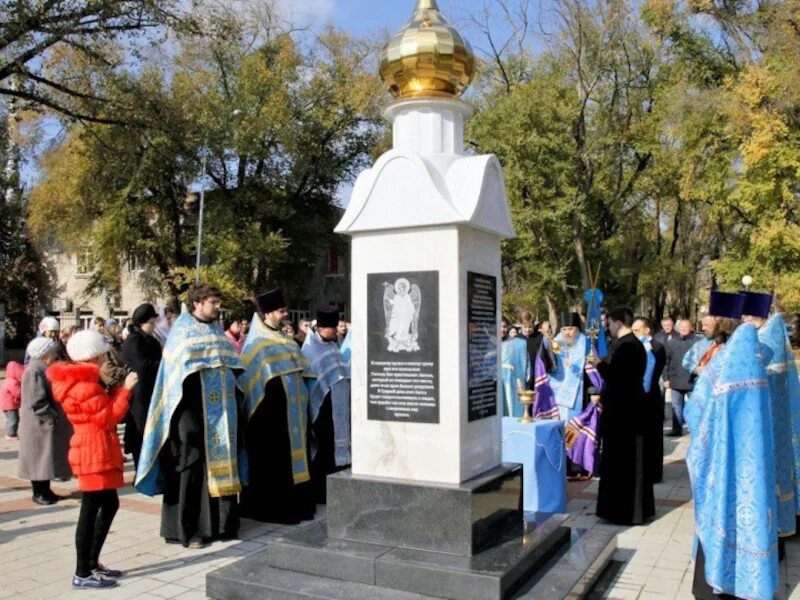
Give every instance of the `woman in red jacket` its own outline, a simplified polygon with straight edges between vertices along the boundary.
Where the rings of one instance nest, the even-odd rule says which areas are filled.
[[[61,404],[73,428],[68,459],[74,474],[78,476],[82,499],[80,513],[76,531],[77,566],[72,582],[73,588],[112,588],[122,573],[104,567],[99,561],[99,555],[119,505],[117,489],[123,486],[123,457],[115,428],[127,412],[132,390],[138,379],[135,373],[129,373],[122,386],[109,394],[100,383],[100,368],[104,363],[110,346],[97,331],[85,330],[77,333],[68,340],[67,351],[73,363],[57,362],[46,371],[51,382],[54,398]]]

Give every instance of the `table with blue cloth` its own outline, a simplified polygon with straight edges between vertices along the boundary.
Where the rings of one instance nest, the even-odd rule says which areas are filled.
[[[564,440],[564,422],[557,420],[544,420],[531,423],[521,423],[516,417],[503,417],[502,422],[502,462],[522,463],[523,467],[523,511],[566,513],[566,454]]]

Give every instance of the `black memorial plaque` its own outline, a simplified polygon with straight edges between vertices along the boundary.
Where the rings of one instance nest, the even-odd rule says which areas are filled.
[[[438,271],[422,271],[368,274],[367,356],[368,378],[368,420],[431,423],[439,423],[439,284]]]
[[[473,421],[492,416],[497,415],[497,372],[498,368],[497,311],[497,279],[493,276],[467,272],[467,307],[468,337],[467,350],[468,372],[468,421]]]

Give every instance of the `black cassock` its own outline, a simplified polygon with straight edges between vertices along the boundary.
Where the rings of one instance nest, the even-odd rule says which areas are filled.
[[[295,484],[292,471],[291,450],[288,426],[287,399],[281,376],[271,378],[266,384],[264,398],[248,422],[245,437],[249,468],[249,485],[244,487],[241,496],[242,515],[260,521],[288,524],[296,524],[303,520],[313,519],[316,508],[311,481]]]
[[[596,515],[613,523],[623,525],[640,524],[655,515],[655,508],[652,481],[647,475],[647,450],[646,441],[652,434],[652,413],[645,398],[643,383],[647,361],[647,356],[643,344],[631,333],[612,342],[607,360],[597,366],[605,384],[602,401],[603,409],[601,424],[602,455],[600,467],[600,480]]]
[[[183,396],[171,420],[169,437],[159,456],[164,482],[161,527],[161,536],[168,541],[179,542],[186,546],[192,540],[205,541],[234,538],[238,533],[239,521],[236,495],[211,498],[208,490],[205,450],[205,428],[202,399],[202,390],[199,372],[185,378],[183,385]]]
[[[328,475],[346,469],[346,466],[337,467],[335,461],[335,435],[332,408],[332,395],[330,390],[325,397],[316,420],[312,423],[310,428],[314,441],[316,452],[310,464],[311,474],[314,490],[314,497],[317,503],[325,504],[327,499],[326,494],[326,479]]]
[[[129,337],[122,343],[121,358],[128,368],[137,373],[139,380],[132,394],[129,411],[125,419],[124,445],[126,453],[133,454],[135,466],[138,467],[145,425],[162,355],[161,345],[155,337],[145,334],[139,327],[135,326],[130,329]]]

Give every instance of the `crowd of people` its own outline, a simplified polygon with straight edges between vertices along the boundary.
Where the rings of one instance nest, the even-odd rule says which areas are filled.
[[[64,339],[52,317],[43,319],[38,336],[27,345],[25,365],[9,362],[0,395],[8,439],[19,439],[19,476],[31,482],[33,501],[46,506],[60,501],[49,482],[77,477],[82,501],[76,529],[77,566],[72,583],[75,588],[112,588],[123,574],[100,563],[100,554],[119,504],[117,489],[123,486],[123,453],[116,427],[124,422],[124,452],[133,456],[137,491],[162,496],[161,537],[192,549],[237,536],[240,516],[276,523],[296,523],[313,518],[318,504],[326,502],[326,477],[350,465],[350,380],[348,327],[335,306],[319,306],[315,320],[289,324],[285,297],[279,288],[256,297],[253,319],[230,318],[220,327],[222,293],[210,284],[195,284],[188,289],[189,308],[177,317],[143,303],[121,331],[117,323],[98,318],[90,329],[73,331]],[[562,312],[555,337],[548,322],[536,323],[529,311],[522,312],[517,326],[501,320],[502,413],[508,416],[522,416],[521,389],[534,390],[533,418],[564,420],[569,478],[578,480],[599,477],[597,516],[619,525],[643,524],[655,517],[654,485],[663,479],[664,437],[691,434],[687,463],[692,485],[696,527],[695,597],[771,600],[778,585],[778,565],[785,537],[795,534],[800,497],[800,385],[782,314],[772,312],[770,294],[713,292],[698,336],[689,319],[664,319],[654,335],[649,320],[626,309],[613,310],[589,324],[579,312]],[[671,399],[670,431],[664,431],[666,398]]]
[[[34,502],[48,506],[62,499],[51,490],[49,482],[77,477],[81,503],[75,538],[77,559],[73,588],[112,588],[124,573],[104,566],[99,557],[119,505],[117,489],[123,486],[124,457],[116,427],[124,422],[124,452],[133,456],[136,490],[149,495],[162,494],[161,537],[192,549],[237,536],[240,516],[277,523],[295,523],[314,518],[317,504],[326,502],[326,477],[350,464],[350,368],[341,349],[348,331],[336,305],[318,307],[315,321],[301,320],[296,331],[287,329],[288,313],[282,290],[273,290],[254,298],[256,310],[251,322],[233,318],[220,327],[221,292],[210,284],[194,284],[188,290],[189,308],[180,315],[160,313],[150,304],[139,305],[123,330],[114,320],[96,319],[89,329],[73,331],[63,338],[56,320],[47,316],[26,350],[26,365],[9,362],[0,398],[6,417],[6,437],[19,440],[19,477],[31,481]]]
[[[663,479],[664,436],[683,437],[686,425],[691,436],[687,459],[693,494],[696,529],[694,594],[697,599],[725,598],[772,600],[779,584],[778,563],[783,554],[783,539],[796,533],[796,515],[800,515],[800,382],[782,313],[772,313],[772,295],[753,292],[729,293],[713,291],[698,336],[689,318],[661,320],[661,330],[653,335],[648,319],[621,308],[605,315],[599,327],[587,327],[580,313],[561,313],[558,334],[552,338],[549,322],[534,323],[531,312],[522,312],[519,325],[501,321],[503,414],[518,417],[524,410],[517,395],[521,387],[537,391],[532,417],[564,420],[569,473],[572,480],[600,476],[596,514],[609,522],[626,525],[643,524],[655,516],[653,485]],[[664,434],[665,397],[671,400],[671,430]],[[599,336],[611,338],[606,356],[599,353]]]

